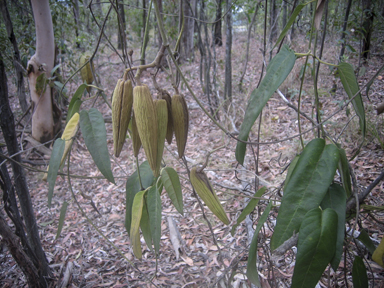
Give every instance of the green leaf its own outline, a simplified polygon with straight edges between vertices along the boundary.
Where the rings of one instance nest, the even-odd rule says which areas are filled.
[[[374,243],[373,242],[370,238],[368,234],[365,229],[362,229],[360,232],[359,236],[356,239],[360,241],[368,250],[371,254],[373,254],[376,248]]]
[[[339,64],[338,70],[342,84],[350,100],[356,93],[357,95],[352,101],[353,106],[355,111],[359,118],[360,122],[360,127],[364,139],[366,132],[366,124],[364,107],[361,95],[362,94],[358,93],[359,89],[358,83],[352,65],[348,63],[343,62]]]
[[[291,176],[294,170],[299,159],[299,155],[297,155],[291,162],[289,166],[287,174],[284,185],[284,191],[288,183],[291,178]]]
[[[285,36],[291,27],[293,23],[294,23],[296,18],[300,12],[306,5],[307,3],[303,4],[300,4],[296,7],[288,20],[286,25],[282,31],[276,43],[273,48],[275,48]]]
[[[363,261],[359,256],[355,256],[355,258],[352,269],[352,273],[353,287],[356,288],[368,288],[368,279],[366,271],[366,268]]]
[[[372,260],[373,260],[382,267],[384,268],[384,261],[383,263],[384,257],[384,237],[383,237],[380,242],[380,243],[376,249],[374,251],[372,255]]]
[[[182,216],[183,214],[183,200],[181,186],[178,174],[177,173],[173,168],[169,167],[165,167],[165,168],[161,170],[161,180],[173,204],[177,210]]]
[[[351,180],[349,167],[348,162],[348,158],[347,160],[346,154],[344,149],[339,148],[340,158],[338,166],[338,168],[341,178],[344,189],[348,198],[351,194]]]
[[[272,206],[272,202],[269,202],[269,203],[265,210],[261,216],[256,227],[251,244],[249,250],[248,260],[247,265],[247,270],[246,275],[250,282],[259,287],[261,287],[258,276],[257,265],[257,253],[258,235],[268,216]]]
[[[285,45],[284,45],[278,54],[272,59],[267,68],[267,72],[260,84],[252,93],[248,102],[243,122],[241,126],[238,138],[243,141],[247,141],[251,129],[254,123],[269,99],[286,78],[294,66],[296,58],[295,53]],[[246,148],[246,143],[238,142],[236,149],[236,158],[239,163],[243,165]]]
[[[136,170],[127,180],[126,185],[126,205],[125,226],[126,230],[130,236],[130,233],[132,212],[132,208],[133,200],[137,192],[144,190],[153,184],[154,178],[153,173],[147,161],[145,161],[139,166],[140,176]],[[142,188],[140,184],[140,179],[143,186]]]
[[[150,226],[152,237],[153,242],[155,249],[155,250],[158,254],[160,248],[161,228],[161,218],[162,208],[160,194],[158,190],[157,189],[156,185],[153,185],[148,191],[147,198],[148,212],[149,214]]]
[[[69,104],[68,109],[67,118],[67,122],[70,120],[74,113],[79,112],[79,110],[80,106],[83,101],[81,99],[85,89],[86,89],[87,85],[85,84],[81,84],[77,89],[72,98]]]
[[[111,169],[111,165],[107,146],[106,135],[106,130],[104,120],[102,115],[96,108],[92,108],[88,111],[81,111],[80,116],[80,127],[87,147],[96,165],[100,171],[110,182],[115,183],[113,175]]]
[[[132,208],[132,220],[130,232],[130,237],[133,251],[135,256],[139,259],[141,259],[142,255],[140,239],[140,235],[139,228],[141,220],[143,208],[143,200],[146,190],[144,190],[137,193],[134,198]]]
[[[143,209],[142,210],[142,214],[140,222],[140,227],[146,243],[149,249],[152,251],[152,238],[150,226],[150,221],[148,213],[147,204],[147,200],[146,202],[144,197]]]
[[[36,80],[36,84],[35,86],[36,92],[39,97],[46,91],[46,88],[48,80],[46,74],[47,73],[43,73],[39,75]]]
[[[337,233],[336,247],[335,254],[330,263],[334,271],[336,271],[339,265],[342,256],[345,232],[346,204],[346,193],[342,186],[337,184],[333,183],[329,188],[324,198],[321,203],[321,207],[323,210],[327,208],[332,208],[336,212],[338,216]]]
[[[310,210],[319,206],[333,180],[339,160],[339,152],[336,146],[332,144],[326,145],[323,139],[318,138],[311,141],[305,148],[300,156],[289,181],[285,187],[281,205],[277,218],[275,230],[271,240],[271,249],[274,250],[281,245],[292,236],[294,232],[298,232],[306,213]]]
[[[48,171],[47,180],[49,185],[48,194],[48,206],[50,209],[55,184],[62,156],[63,156],[65,144],[65,141],[60,138],[59,138],[55,140],[52,151],[51,156],[49,163],[49,167]]]
[[[302,287],[302,288],[315,287],[322,274],[330,261],[333,258],[335,251],[338,217],[336,212],[330,208],[323,210],[317,207],[311,210],[306,214],[301,226],[298,240],[296,261],[293,275],[291,288]]]
[[[60,212],[58,228],[56,236],[55,240],[56,239],[58,239],[61,233],[63,226],[67,209],[68,204],[65,200],[61,208]]]
[[[250,214],[254,209],[258,203],[260,199],[259,199],[265,192],[267,190],[266,187],[262,187],[256,192],[255,193],[253,197],[256,197],[251,199],[243,210],[239,216],[237,220],[237,223],[232,227],[231,234],[233,236],[235,232],[235,229],[239,226],[241,222],[245,220],[246,216]]]

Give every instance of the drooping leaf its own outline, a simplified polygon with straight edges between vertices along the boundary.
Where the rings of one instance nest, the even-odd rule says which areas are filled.
[[[247,270],[246,275],[250,282],[259,287],[261,287],[258,276],[257,265],[257,253],[258,235],[265,222],[267,219],[272,206],[272,202],[269,202],[269,203],[265,210],[261,216],[256,227],[252,240],[249,250],[249,253],[247,265]]]
[[[148,212],[149,214],[150,226],[152,237],[153,242],[155,250],[158,254],[160,248],[161,228],[161,216],[162,208],[160,194],[158,190],[157,189],[156,185],[154,185],[148,190],[147,197]]]
[[[86,89],[87,85],[85,84],[81,84],[77,89],[72,98],[69,104],[68,108],[67,119],[67,123],[74,113],[79,112],[79,108],[82,102],[82,100],[81,99],[85,89]]]
[[[296,58],[295,53],[285,45],[284,45],[278,54],[272,59],[267,68],[266,74],[258,87],[252,93],[248,102],[243,122],[241,126],[238,138],[243,141],[247,141],[251,129],[257,118],[269,99],[286,78],[294,66]],[[238,141],[236,149],[236,160],[241,164],[243,164],[246,150],[246,144]]]
[[[327,208],[331,208],[337,213],[338,217],[337,234],[336,247],[335,254],[330,263],[334,271],[336,271],[339,265],[342,256],[345,232],[346,205],[346,193],[342,186],[337,184],[333,183],[329,188],[326,194],[321,203],[321,207],[323,210]]]
[[[178,174],[177,173],[173,168],[169,167],[165,167],[165,168],[161,170],[161,180],[173,204],[177,210],[182,216],[183,214],[183,200],[181,186]]]
[[[49,163],[47,179],[49,185],[48,192],[48,206],[50,209],[55,184],[58,172],[60,165],[61,159],[64,153],[65,141],[61,139],[56,139],[52,150],[51,157]]]
[[[65,200],[61,208],[60,212],[58,228],[56,236],[55,240],[56,238],[57,240],[60,236],[63,226],[67,209],[68,204]]]
[[[315,12],[315,16],[314,23],[316,30],[320,30],[320,26],[323,13],[326,0],[318,0],[317,3],[317,7]]]
[[[154,178],[153,173],[147,161],[145,161],[139,166],[140,176],[136,170],[127,180],[126,185],[126,204],[125,227],[130,236],[131,221],[132,213],[132,208],[133,200],[137,192],[144,190],[153,184]],[[142,187],[141,188],[140,182],[141,178]]]
[[[150,226],[150,221],[148,213],[147,204],[145,197],[144,198],[143,206],[142,213],[142,214],[140,222],[140,226],[143,236],[148,247],[151,251],[153,250],[152,245],[152,238]]]
[[[348,198],[351,194],[351,180],[349,167],[348,162],[348,158],[347,160],[346,154],[344,149],[339,148],[340,158],[338,166],[338,168],[341,178],[344,189]]]
[[[373,254],[376,248],[374,243],[373,242],[370,238],[368,234],[365,229],[362,229],[360,232],[359,236],[356,239],[360,241],[368,250],[371,254]]]
[[[73,138],[74,138],[78,130],[79,125],[79,114],[77,113],[76,112],[68,122],[61,137],[61,139],[65,140],[65,147],[63,156],[61,160],[60,167],[62,167],[67,156],[69,151],[71,148],[73,142]]]
[[[239,216],[236,223],[232,228],[231,232],[232,236],[234,235],[235,231],[235,230],[241,222],[245,220],[246,216],[250,214],[254,209],[257,205],[260,199],[259,199],[265,192],[267,190],[266,187],[263,187],[256,191],[253,197],[248,203]]]
[[[356,288],[368,288],[368,279],[366,271],[366,268],[363,261],[359,256],[355,256],[355,258],[352,269],[352,273],[353,287]]]
[[[102,115],[96,108],[92,108],[88,111],[81,111],[80,116],[80,127],[87,147],[96,165],[100,171],[110,182],[115,183],[111,168],[110,158],[107,146],[106,131],[104,120]]]
[[[338,70],[342,84],[350,100],[353,97],[352,103],[355,111],[359,118],[360,126],[361,131],[364,139],[366,132],[366,127],[365,112],[361,94],[357,92],[360,90],[358,84],[352,65],[348,63],[343,62],[339,64]],[[356,98],[354,96],[357,94]]]
[[[139,259],[141,259],[142,255],[140,239],[140,232],[139,230],[141,218],[142,217],[143,205],[144,200],[143,199],[146,190],[144,190],[137,193],[136,194],[133,201],[132,210],[132,219],[130,233],[130,237],[133,251],[135,256]]]
[[[372,261],[373,260],[382,267],[384,268],[384,261],[383,263],[384,255],[384,238],[383,236],[379,245],[375,250],[373,253],[372,257]]]
[[[332,144],[326,145],[323,139],[317,138],[308,143],[300,156],[289,181],[285,187],[281,205],[277,218],[277,223],[271,241],[271,249],[274,250],[281,245],[292,236],[294,232],[298,232],[306,213],[310,210],[319,206],[333,180],[339,160],[339,152],[336,146]]]
[[[293,275],[291,288],[294,288],[298,287],[305,288],[315,287],[322,274],[334,255],[335,251],[338,218],[337,214],[333,209],[329,208],[322,210],[317,207],[308,212],[305,216],[300,229],[298,241],[296,261]]]
[[[295,22],[296,18],[300,12],[306,5],[307,4],[300,4],[298,5],[297,5],[287,22],[286,26],[285,26],[280,35],[274,46],[274,49],[280,43],[287,33],[291,27],[294,22]]]

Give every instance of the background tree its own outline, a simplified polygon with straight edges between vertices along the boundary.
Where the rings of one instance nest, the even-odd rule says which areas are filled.
[[[215,45],[222,46],[222,0],[216,0],[216,6],[217,4],[216,13],[216,17],[214,27],[214,33]]]

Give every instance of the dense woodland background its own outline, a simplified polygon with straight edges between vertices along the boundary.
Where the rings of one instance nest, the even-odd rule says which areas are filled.
[[[328,265],[316,287],[382,287],[384,283],[383,267],[372,260],[373,251],[378,247],[384,232],[383,196],[384,186],[384,71],[384,1],[358,0],[341,1],[323,0],[320,13],[316,2],[273,0],[238,1],[226,0],[155,1],[163,18],[160,27],[153,1],[49,1],[55,40],[55,71],[45,83],[52,92],[55,107],[52,113],[62,116],[54,136],[59,138],[66,123],[69,103],[82,83],[80,61],[81,55],[88,55],[93,63],[93,87],[87,92],[84,86],[80,110],[96,108],[102,113],[107,133],[107,142],[115,184],[106,180],[96,166],[80,131],[75,136],[69,158],[56,180],[51,206],[48,208],[48,184],[44,179],[51,154],[54,138],[40,145],[32,136],[32,115],[30,89],[28,85],[29,61],[36,51],[35,22],[30,1],[1,0],[0,67],[1,85],[0,183],[2,198],[0,212],[0,287],[171,287],[256,287],[246,274],[250,248],[256,226],[270,202],[274,205],[259,233],[255,255],[260,287],[291,287],[297,250],[295,242],[279,255],[271,251],[270,240],[274,230],[289,164],[312,139],[320,137],[331,139],[347,152],[353,196],[361,202],[347,208],[343,256],[336,272]],[[129,134],[119,159],[113,155],[111,112],[111,98],[117,82],[127,68],[150,64],[155,60],[164,40],[161,29],[165,31],[169,46],[182,72],[182,78],[167,52],[158,65],[144,69],[139,80],[149,86],[155,99],[159,92],[157,86],[173,95],[177,90],[185,96],[189,112],[189,130],[185,159],[178,158],[175,141],[165,149],[163,159],[166,166],[173,167],[179,175],[183,192],[184,214],[180,215],[165,192],[161,194],[162,210],[160,250],[158,254],[141,238],[143,255],[141,261],[135,257],[125,226],[127,180],[146,159],[143,148],[135,160]],[[299,54],[292,71],[266,104],[250,132],[244,164],[240,166],[235,156],[237,141],[249,99],[266,73],[266,67],[280,50],[283,43]],[[206,207],[203,211],[188,179],[190,167],[205,164],[206,173],[232,222],[225,226]],[[362,131],[361,121],[345,90],[336,66],[341,62],[351,63],[361,92],[366,128]],[[267,188],[241,223],[231,232],[240,214],[261,187]],[[301,5],[303,9],[291,19],[291,13]],[[362,260],[363,266],[357,268],[356,255]],[[341,182],[341,175],[335,175],[335,182]],[[195,95],[187,88],[184,77]],[[59,215],[66,208],[65,218]],[[202,103],[203,111],[194,97]]]

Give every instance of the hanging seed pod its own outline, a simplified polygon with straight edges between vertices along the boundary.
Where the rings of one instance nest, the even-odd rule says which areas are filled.
[[[93,81],[94,80],[91,68],[91,62],[89,62],[81,69],[80,73],[83,81],[84,82],[88,84],[91,84]],[[82,55],[80,58],[80,66],[83,66],[90,58],[90,56],[88,55]],[[88,94],[90,91],[91,87],[87,87]],[[93,63],[92,64],[92,68],[94,68]]]
[[[164,148],[166,135],[167,131],[168,113],[167,104],[166,100],[160,99],[154,101],[155,106],[157,115],[157,126],[158,124],[157,133],[157,142],[158,140],[157,149],[157,156],[156,169],[154,175],[156,177],[158,177],[160,173],[160,169],[163,152]]]
[[[112,103],[112,123],[113,131],[114,151],[116,158],[120,155],[126,136],[131,115],[132,108],[133,102],[133,89],[131,80],[125,80],[119,79],[116,86],[113,94]]]
[[[152,170],[155,174],[156,169],[157,157],[157,119],[155,106],[150,93],[149,87],[145,85],[136,86],[133,90],[133,104],[135,116],[136,123],[139,136],[146,155],[147,159]]]
[[[184,155],[188,134],[189,120],[188,108],[184,96],[180,95],[174,95],[171,102],[172,106],[172,115],[173,125],[179,157],[182,158]]]
[[[136,157],[137,157],[142,144],[141,145],[140,135],[139,137],[135,116],[133,111],[132,120],[131,134],[133,149],[135,158]]]
[[[214,214],[225,224],[228,225],[230,222],[212,186],[208,179],[207,175],[203,171],[199,171],[196,167],[193,167],[190,172],[190,180],[193,187],[199,196],[212,212]]]
[[[167,91],[163,90],[161,92],[161,99],[163,99],[166,101],[167,105],[168,115],[167,130],[166,137],[168,144],[171,144],[172,142],[173,134],[174,128],[173,130],[172,111],[172,106],[171,97]]]

